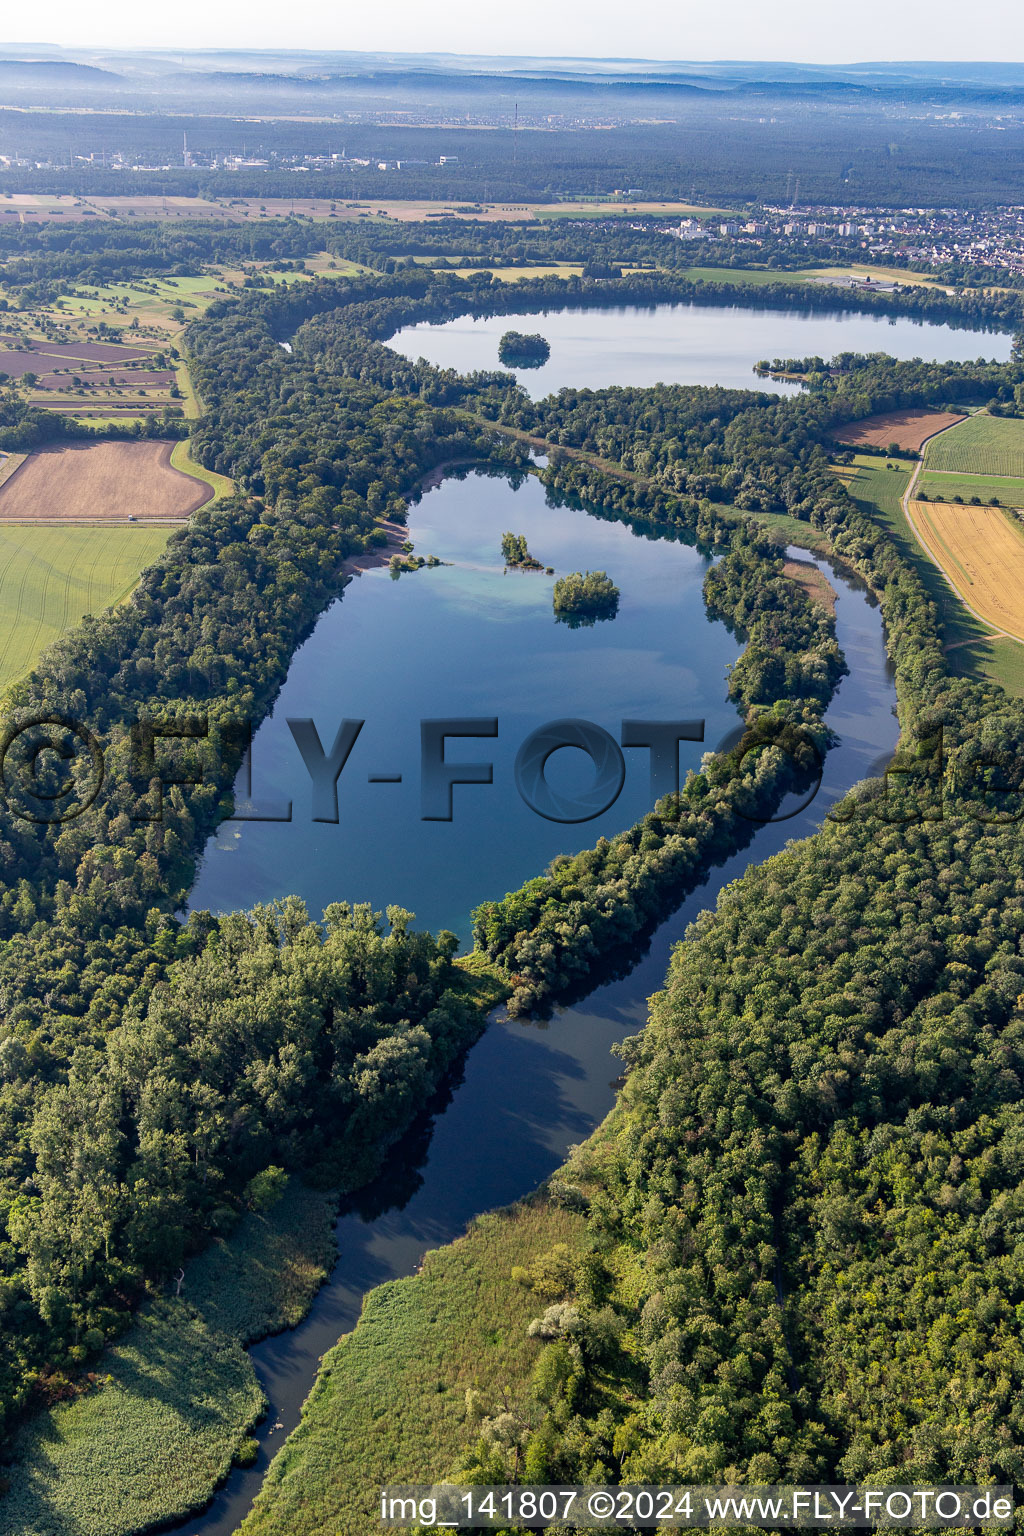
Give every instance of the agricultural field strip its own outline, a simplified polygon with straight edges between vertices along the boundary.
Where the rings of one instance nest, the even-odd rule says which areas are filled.
[[[966,475],[951,471],[932,471],[925,469],[920,478],[919,489],[929,499],[953,500],[958,495],[965,501],[976,495],[983,501],[990,501],[994,496],[1003,505],[1024,507],[1024,479],[1005,476]]]
[[[32,667],[41,649],[79,622],[83,615],[120,602],[136,584],[141,573],[161,551],[172,531],[169,527],[137,526],[30,525],[9,523],[0,528],[0,687],[6,687]]]
[[[924,451],[924,466],[927,473],[945,472],[1024,478],[1024,421],[1014,418],[1001,418],[979,413],[962,422],[955,433],[941,433],[929,440]]]
[[[1017,641],[1024,641],[1024,539],[1000,509],[920,502],[914,495],[932,443],[937,439],[929,439],[922,460],[917,464],[902,498],[903,513],[923,549],[935,561],[953,590],[975,618],[1000,634]],[[969,418],[953,427],[944,428],[936,437],[953,435],[978,418]]]

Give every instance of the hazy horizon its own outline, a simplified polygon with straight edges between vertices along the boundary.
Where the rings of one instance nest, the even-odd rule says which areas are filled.
[[[411,0],[384,0],[369,12],[340,14],[334,6],[318,0],[285,18],[277,8],[254,9],[235,0],[182,0],[170,11],[137,7],[131,0],[103,0],[86,12],[69,0],[52,0],[44,15],[35,10],[8,15],[0,47],[92,49],[110,53],[150,49],[186,55],[206,50],[388,53],[394,56],[423,53],[514,58],[565,58],[594,61],[706,64],[781,63],[842,68],[869,63],[1001,63],[993,54],[1024,61],[1024,8],[999,0],[985,10],[986,26],[966,29],[962,5],[940,0],[923,17],[920,7],[905,0],[862,0],[852,26],[850,12],[821,7],[817,0],[789,0],[769,13],[758,0],[723,0],[711,12],[695,7],[687,14],[669,13],[661,0],[639,0],[625,20],[617,0],[565,0],[555,7],[540,0],[521,0],[513,16],[463,0],[451,0],[443,9],[429,10]],[[884,39],[876,60],[864,59],[865,39]],[[737,57],[735,41],[744,38],[743,57]]]

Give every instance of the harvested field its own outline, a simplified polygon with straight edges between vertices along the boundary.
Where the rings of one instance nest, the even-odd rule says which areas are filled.
[[[853,446],[871,446],[887,449],[892,442],[905,451],[918,452],[929,437],[965,419],[961,414],[912,410],[904,410],[873,415],[856,422],[848,423],[836,429],[832,435],[837,441]]]
[[[39,372],[35,389],[66,389],[73,386],[72,381],[74,377],[82,379],[82,387],[96,389],[127,388],[168,390],[175,381],[175,374],[169,370],[144,372],[140,370],[99,371],[94,369],[83,371],[70,369],[59,372]]]
[[[1024,641],[1024,537],[1000,509],[914,501],[910,503],[912,518],[926,547],[964,601],[982,620]]]
[[[53,446],[31,454],[0,489],[0,521],[95,522],[125,521],[131,516],[141,520],[183,520],[212,497],[212,488],[171,466],[172,443],[151,440],[135,442],[109,442]]]
[[[92,361],[129,363],[133,361],[148,359],[151,349],[132,347],[120,344],[85,341],[70,343],[52,343],[47,341],[39,344],[38,351],[68,358]]]
[[[40,195],[16,192],[0,206],[0,217],[33,222],[54,218],[70,221],[135,217],[154,220],[205,219],[227,222],[296,216],[353,220],[383,212],[388,218],[419,222],[429,215],[489,221],[529,222],[539,218],[606,218],[629,213],[669,218],[693,214],[711,216],[728,214],[734,210],[677,201],[650,201],[642,199],[592,200],[558,203],[475,203],[448,200],[376,198],[349,200],[324,196],[262,197],[216,201],[204,197],[144,195],[100,195],[86,199],[69,194]]]
[[[31,348],[14,346],[0,351],[0,370],[14,377],[20,377],[26,372],[34,372],[41,375],[61,365],[75,372],[75,364],[96,364],[144,365],[151,362],[153,349],[132,349],[112,344],[85,342],[74,345],[42,342]]]

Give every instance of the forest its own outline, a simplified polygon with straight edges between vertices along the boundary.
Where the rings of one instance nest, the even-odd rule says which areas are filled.
[[[577,102],[570,107],[570,120],[514,133],[513,100],[507,81],[475,105],[485,119],[452,126],[323,119],[323,108],[295,117],[264,110],[257,128],[248,120],[251,108],[225,115],[177,104],[174,110],[110,112],[93,109],[88,113],[88,144],[94,154],[122,153],[149,170],[115,170],[101,164],[67,164],[69,144],[82,134],[82,115],[33,105],[0,111],[0,153],[29,155],[45,167],[3,171],[3,190],[78,194],[365,199],[422,198],[444,201],[555,202],[560,195],[585,196],[638,187],[646,197],[751,203],[788,201],[796,175],[806,203],[906,207],[988,207],[1004,204],[1023,162],[1018,92],[986,99],[971,92],[961,104],[964,122],[954,129],[925,110],[908,110],[904,93],[856,93],[845,87],[799,95],[762,88],[738,94],[654,87],[631,110],[613,100]],[[263,168],[186,168],[181,164],[183,130],[197,156],[252,155],[254,144],[271,163]],[[342,152],[371,164],[310,171],[300,191],[288,158]],[[752,131],[767,114],[773,117],[772,133]],[[449,109],[457,118],[467,107],[456,93]]]
[[[609,1126],[565,1170],[556,1195],[586,1215],[589,1260],[556,1285],[522,1452],[524,1474],[556,1480],[848,1478],[902,1471],[949,1481],[1021,1480],[1019,1015],[1022,866],[1012,798],[1020,786],[1022,708],[993,685],[952,676],[933,603],[882,527],[854,503],[830,468],[830,432],[838,423],[905,404],[1011,401],[1024,376],[1019,345],[1008,364],[929,365],[850,355],[813,368],[799,397],[699,388],[568,390],[534,403],[502,371],[466,377],[404,360],[385,344],[410,319],[684,298],[713,303],[735,291],[651,274],[609,280],[540,278],[514,289],[408,267],[216,301],[185,333],[191,371],[205,410],[190,432],[196,459],[235,480],[239,495],[199,510],[128,600],[59,640],[3,703],[8,732],[69,713],[103,740],[112,772],[85,813],[67,822],[36,823],[1,805],[0,1294],[0,1405],[9,1425],[26,1406],[56,1399],[188,1254],[255,1200],[276,1167],[356,1188],[483,1024],[482,1002],[508,992],[513,1012],[540,1014],[592,985],[599,966],[628,966],[645,934],[785,790],[810,781],[829,742],[822,714],[845,667],[829,615],[782,575],[778,546],[752,516],[783,513],[812,527],[879,598],[896,675],[904,743],[896,772],[859,790],[825,831],[743,878],[679,950],[647,1031],[628,1047],[628,1082]],[[454,939],[411,932],[407,913],[333,907],[313,921],[297,902],[223,918],[179,917],[204,839],[226,814],[247,734],[272,706],[295,648],[344,584],[343,560],[382,544],[381,517],[402,520],[426,473],[453,459],[522,469],[530,460],[519,430],[553,446],[542,476],[549,493],[715,552],[705,599],[745,642],[729,684],[746,732],[634,828],[566,859],[474,914],[482,994],[454,961]],[[799,300],[1019,328],[1016,294],[823,295]],[[27,259],[68,261],[61,282],[123,258],[97,234],[3,232]],[[467,1468],[482,1476],[511,1470],[494,1442],[466,1443]],[[309,1106],[326,1102],[336,1111],[338,1143],[309,1131]],[[743,293],[743,303],[792,304],[785,288]],[[210,233],[212,254],[265,231]],[[149,722],[154,755],[139,758],[137,721]],[[5,431],[34,429],[12,402]],[[946,750],[940,780],[931,744],[941,726]]]

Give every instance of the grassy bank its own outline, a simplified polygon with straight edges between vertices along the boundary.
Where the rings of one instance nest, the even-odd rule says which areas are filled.
[[[0,1536],[123,1536],[200,1508],[231,1465],[266,1403],[244,1346],[255,1338],[299,1322],[334,1257],[332,1198],[294,1185],[267,1215],[249,1214],[229,1240],[218,1240],[189,1266],[180,1299],[170,1292],[146,1306],[122,1341],[103,1355],[94,1389],[31,1419],[17,1440],[14,1464],[6,1470],[11,1489],[0,1502]]]
[[[173,467],[211,486],[214,491],[213,502],[236,493],[232,479],[205,468],[192,457],[188,439],[181,439],[175,443],[171,453],[170,463]]]
[[[583,1219],[538,1198],[480,1218],[463,1239],[427,1254],[420,1275],[379,1286],[366,1297],[358,1327],[327,1354],[299,1427],[273,1462],[256,1505],[241,1529],[245,1536],[364,1536],[376,1526],[378,1487],[387,1480],[431,1481],[455,1470],[476,1435],[465,1404],[467,1389],[480,1389],[490,1403],[520,1398],[529,1380],[540,1347],[525,1331],[545,1304],[512,1277],[513,1266],[528,1266],[559,1243],[578,1250],[583,1231]]]

